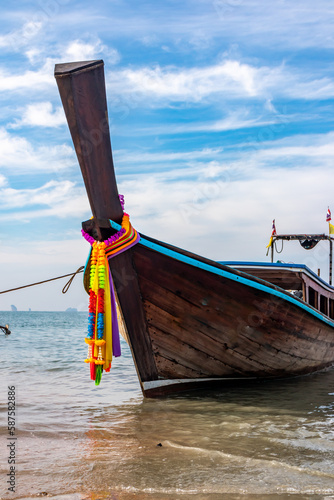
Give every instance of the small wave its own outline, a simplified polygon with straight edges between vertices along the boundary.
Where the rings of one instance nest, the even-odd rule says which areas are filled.
[[[279,467],[311,475],[329,478],[334,478],[334,474],[332,474],[312,469],[299,467],[275,460],[269,460],[246,457],[238,455],[234,455],[220,451],[203,448],[187,446],[176,443],[169,441],[164,441],[162,445],[167,446],[188,452],[194,452],[202,455],[206,455],[211,458],[215,457],[220,458],[226,459],[247,465],[257,465],[273,467]]]
[[[306,450],[312,450],[317,452],[328,453],[332,453],[334,450],[334,442],[331,442],[328,438],[327,440],[319,438],[297,439],[288,439],[270,438],[272,439],[267,438],[269,442],[280,444],[288,447],[292,447],[301,449]]]
[[[145,487],[141,488],[132,486],[113,486],[113,492],[124,492],[137,494],[164,495],[172,496],[181,495],[194,495],[194,499],[199,495],[226,494],[241,495],[278,495],[286,494],[311,495],[333,495],[334,489],[317,487],[315,488],[303,488],[299,489],[290,487],[285,487],[273,488],[269,486],[265,487],[247,487],[223,485],[218,486],[214,485],[206,486],[193,488],[169,487]],[[328,497],[328,500],[332,500],[332,496]],[[103,495],[98,495],[102,498],[103,498]]]
[[[17,496],[18,500],[41,500],[41,498],[46,497],[52,497],[52,500],[82,500],[86,497],[82,494],[76,493],[69,493],[57,495],[53,495],[52,493],[42,492],[36,495],[27,497],[18,497]]]

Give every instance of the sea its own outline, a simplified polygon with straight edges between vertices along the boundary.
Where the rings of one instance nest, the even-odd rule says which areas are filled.
[[[88,367],[83,361],[86,356],[85,336],[87,328],[87,314],[80,312],[6,312],[0,312],[0,325],[9,324],[11,335],[0,334],[0,407],[1,415],[0,466],[1,470],[0,499],[53,497],[58,500],[127,500],[132,499],[165,500],[211,500],[334,499],[334,370],[277,382],[264,382],[240,387],[228,387],[219,391],[194,392],[160,399],[145,399],[141,392],[130,350],[122,340],[122,357],[114,359],[111,373],[103,374],[101,385],[97,386],[90,380]]]

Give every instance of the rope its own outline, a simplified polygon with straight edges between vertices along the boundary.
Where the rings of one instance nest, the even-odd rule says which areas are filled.
[[[68,274],[49,279],[18,287],[6,290],[0,292],[0,294],[2,294],[10,292],[15,291],[33,286],[43,284],[49,282],[67,277],[72,277],[70,279],[63,288],[62,293],[66,293],[71,285],[73,280],[76,275],[83,272],[85,266],[81,266],[73,273]]]
[[[283,249],[283,245],[284,243],[282,239],[282,242],[281,249],[282,250],[278,251],[277,246],[277,240],[274,241],[274,242],[276,253],[280,254],[281,253],[282,253]]]
[[[80,266],[82,267],[78,268],[76,272],[72,274],[71,278],[68,281],[63,288],[62,291],[63,294],[67,293],[74,279],[77,274],[83,272],[84,268],[84,266]]]

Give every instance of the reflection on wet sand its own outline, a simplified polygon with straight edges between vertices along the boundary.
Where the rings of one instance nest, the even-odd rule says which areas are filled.
[[[224,393],[198,394],[159,400],[142,400],[101,415],[91,423],[91,428],[86,435],[88,440],[85,446],[85,459],[91,464],[92,470],[85,479],[85,489],[107,495],[113,494],[122,499],[131,494],[147,495],[151,498],[195,498],[198,494],[210,499],[217,495],[242,494],[244,499],[256,494],[259,499],[284,494],[315,495],[334,495],[334,474],[332,465],[333,449],[333,396],[326,388],[333,386],[334,375],[332,371],[310,377],[275,383],[238,388]]]

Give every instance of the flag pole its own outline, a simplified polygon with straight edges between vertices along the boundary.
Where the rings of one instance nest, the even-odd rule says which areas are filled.
[[[331,218],[331,212],[329,206],[328,207],[326,218],[327,223],[328,221],[329,227],[329,243],[330,247],[329,256],[329,285],[332,285],[332,259],[333,247],[331,235],[332,231],[331,230],[331,222],[330,224]]]
[[[332,285],[332,255],[333,243],[331,237],[329,240],[330,247],[329,258],[329,284]]]
[[[274,239],[276,235],[276,230],[275,219],[273,220],[272,229],[272,237],[271,254],[271,260],[272,264],[274,260],[274,247],[275,239]]]

